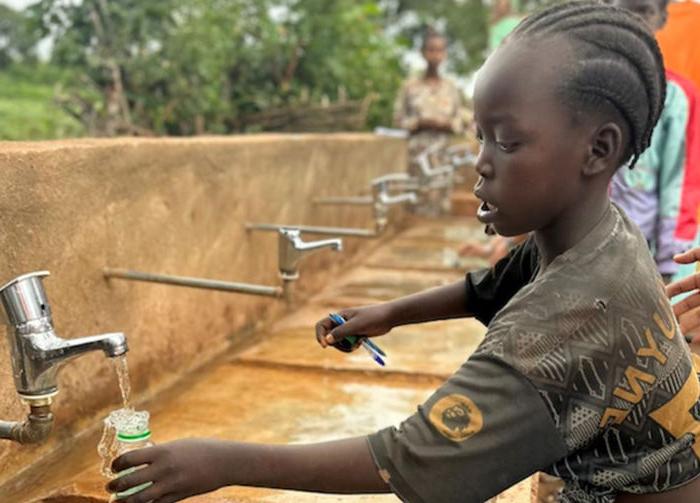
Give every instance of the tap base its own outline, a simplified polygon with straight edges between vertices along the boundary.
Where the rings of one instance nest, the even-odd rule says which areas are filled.
[[[18,393],[19,398],[26,403],[30,405],[49,405],[52,403],[52,399],[58,394],[58,388],[53,388],[41,393],[30,394],[26,394],[19,392]]]

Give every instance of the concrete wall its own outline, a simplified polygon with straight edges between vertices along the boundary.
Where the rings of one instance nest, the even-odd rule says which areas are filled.
[[[57,330],[62,337],[74,337],[111,331],[125,331],[131,349],[128,358],[134,392],[142,397],[224,350],[233,341],[243,340],[259,322],[284,312],[284,304],[272,299],[102,278],[102,270],[105,266],[273,285],[277,284],[277,237],[270,233],[247,234],[242,225],[248,221],[372,227],[370,210],[361,208],[315,207],[309,203],[315,195],[351,195],[367,187],[370,178],[405,167],[405,144],[401,141],[360,134],[331,135],[269,135],[224,138],[87,140],[37,143],[0,143],[0,284],[29,271],[48,269],[52,274],[45,282]],[[94,353],[67,364],[59,376],[60,392],[55,402],[56,431],[48,445],[25,448],[0,440],[0,485],[61,442],[98,422],[101,414],[120,405],[114,366],[102,355]],[[302,299],[370,242],[350,238],[342,255],[327,250],[303,262],[298,287]],[[0,419],[21,419],[27,411],[14,392],[7,341],[0,338]]]

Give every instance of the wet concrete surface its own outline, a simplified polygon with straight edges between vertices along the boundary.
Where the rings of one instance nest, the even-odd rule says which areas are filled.
[[[451,283],[463,277],[463,270],[431,271],[412,271],[396,269],[380,269],[361,266],[355,268],[332,285],[328,285],[320,294],[313,298],[312,304],[317,305],[345,306],[380,302],[422,291],[426,289]]]
[[[486,243],[489,238],[485,233],[483,225],[464,225],[465,218],[455,218],[449,219],[445,218],[438,221],[425,220],[401,233],[401,240],[419,240],[423,241],[427,240],[435,244],[446,243],[444,244],[460,246],[467,242],[479,242]]]
[[[399,422],[412,413],[448,375],[458,368],[481,341],[485,329],[473,320],[454,320],[398,328],[376,341],[389,355],[387,367],[378,367],[363,350],[348,354],[329,348],[324,350],[315,342],[314,323],[336,306],[372,303],[455,281],[464,276],[464,269],[453,265],[428,272],[396,267],[361,266],[349,271],[319,294],[307,305],[295,310],[254,336],[258,342],[247,349],[231,353],[199,372],[187,376],[180,384],[144,406],[151,414],[151,428],[156,442],[199,436],[243,441],[277,443],[306,443],[367,434]],[[0,502],[91,503],[107,501],[96,449],[99,431],[76,438],[68,448],[54,454],[13,484],[0,489]],[[232,487],[187,501],[204,503],[223,502],[389,502],[399,500],[392,495],[352,496],[324,495],[250,488]],[[434,250],[461,245],[459,238],[450,245],[440,237],[440,226],[432,222],[424,228],[415,226],[380,248],[378,256],[401,256],[409,242],[421,243],[422,249]],[[494,500],[500,503],[523,503],[531,501],[532,483],[529,479]],[[415,251],[404,259],[409,262],[417,257]],[[434,256],[421,265],[431,264]]]
[[[475,269],[487,266],[487,262],[482,258],[460,256],[458,252],[458,246],[437,242],[418,240],[405,240],[397,239],[389,246],[380,248],[363,264],[368,267],[387,269],[394,269],[410,271],[450,271],[457,270],[462,271]]]

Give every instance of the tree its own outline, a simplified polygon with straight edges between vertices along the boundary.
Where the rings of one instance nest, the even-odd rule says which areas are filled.
[[[31,61],[35,58],[34,50],[38,40],[37,34],[33,32],[26,16],[5,5],[0,4],[0,68],[6,67],[12,63],[16,63],[22,61]]]
[[[398,27],[406,45],[419,49],[426,26],[432,26],[445,34],[449,43],[450,57],[449,62],[453,71],[460,74],[467,74],[479,67],[483,62],[486,49],[489,11],[480,0],[432,0],[428,2],[421,0],[385,0],[382,4],[388,24]]]
[[[154,3],[135,0],[85,0],[81,3],[56,0],[42,0],[32,8],[34,18],[46,34],[51,34],[55,40],[53,62],[75,69],[74,78],[66,84],[61,99],[67,109],[89,126],[92,134],[132,133],[149,131],[159,134],[223,133],[238,130],[243,115],[277,106],[325,96],[333,99],[344,93],[351,98],[361,98],[374,91],[382,96],[372,114],[373,121],[386,121],[390,113],[391,100],[400,80],[399,53],[394,43],[383,34],[381,12],[376,1],[339,0],[331,2],[324,0],[160,0]]]

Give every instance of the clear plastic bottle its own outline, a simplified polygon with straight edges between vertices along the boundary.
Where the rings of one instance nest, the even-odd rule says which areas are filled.
[[[149,424],[149,413],[145,411],[135,411],[131,409],[121,409],[112,413],[105,421],[106,430],[112,428],[113,435],[111,443],[107,448],[111,459],[109,463],[121,455],[131,451],[153,446]],[[122,492],[113,494],[110,501],[118,501],[141,491],[150,486],[153,482],[147,482]],[[134,467],[117,474],[114,478],[124,476],[142,467]]]

